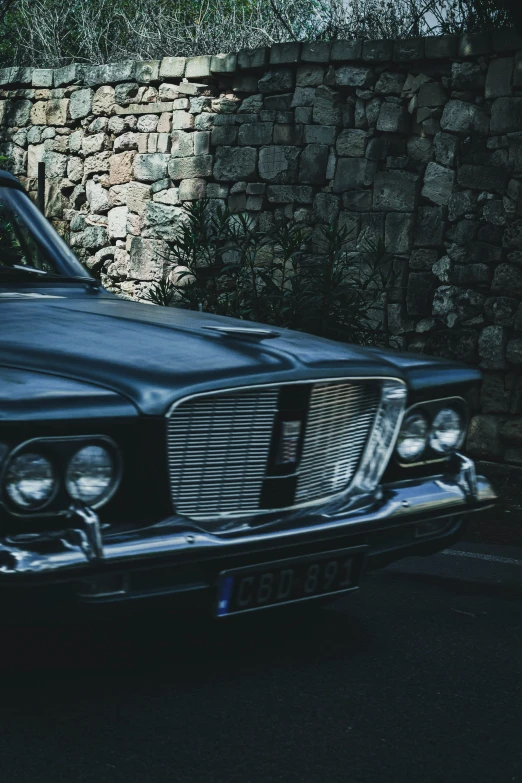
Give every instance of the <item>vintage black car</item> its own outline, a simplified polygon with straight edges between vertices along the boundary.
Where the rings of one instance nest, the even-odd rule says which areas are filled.
[[[474,463],[459,452],[465,440],[469,400],[480,381],[479,371],[450,361],[339,344],[295,332],[183,310],[125,301],[107,292],[92,279],[11,175],[1,172],[0,339],[0,590],[38,603],[45,595],[57,601],[101,603],[161,595],[192,597],[221,617],[270,606],[332,595],[357,588],[365,564],[374,568],[406,555],[434,553],[457,540],[468,519],[494,506],[496,495],[488,480],[476,474]]]

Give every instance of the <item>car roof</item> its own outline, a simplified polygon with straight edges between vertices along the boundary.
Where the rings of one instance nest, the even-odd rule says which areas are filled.
[[[24,190],[23,186],[19,180],[14,177],[11,173],[0,169],[0,187],[5,186],[15,188],[20,190]]]

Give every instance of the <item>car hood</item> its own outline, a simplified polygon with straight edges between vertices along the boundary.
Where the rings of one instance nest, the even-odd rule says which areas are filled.
[[[158,307],[126,301],[103,293],[77,293],[49,290],[44,294],[40,288],[38,293],[26,292],[1,298],[0,365],[44,372],[97,385],[117,392],[133,402],[142,413],[161,416],[175,399],[194,392],[247,384],[349,376],[385,376],[405,378],[428,365],[433,366],[433,360],[350,346],[278,328],[279,338],[266,340],[246,340],[209,331],[208,326],[256,326],[246,322],[178,309]]]

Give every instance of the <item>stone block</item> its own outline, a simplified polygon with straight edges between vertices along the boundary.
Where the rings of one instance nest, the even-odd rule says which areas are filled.
[[[133,181],[131,181],[128,186],[127,195],[127,205],[130,211],[141,216],[145,214],[146,205],[147,201],[151,199],[151,186],[145,184]]]
[[[291,105],[292,108],[297,107],[312,107],[314,102],[315,96],[315,89],[306,87],[297,87],[294,93]],[[311,115],[309,120],[311,122]],[[296,122],[298,121],[296,117]]]
[[[321,192],[316,194],[313,201],[313,216],[316,221],[324,224],[333,223],[338,217],[340,208],[339,197],[328,193],[323,193]]]
[[[97,225],[95,226],[87,226],[83,231],[71,233],[70,244],[72,248],[80,248],[90,250],[95,250],[107,245],[108,237],[106,227]]]
[[[290,203],[311,204],[313,201],[313,187],[304,185],[269,185],[267,189],[267,196],[270,203]]]
[[[271,146],[262,148],[259,155],[259,173],[261,178],[272,182],[276,184],[287,184],[296,180],[298,173],[298,162],[300,151],[300,147],[286,146]]]
[[[228,180],[234,182],[242,180],[249,180],[255,178],[257,159],[257,150],[253,147],[246,147],[238,148],[225,146],[216,148],[214,170],[214,178],[219,181],[224,181]]]
[[[204,78],[208,78],[211,73],[211,56],[205,55],[193,57],[187,58],[185,73],[185,77],[189,79]]]
[[[167,171],[167,166],[170,155],[162,153],[154,153],[150,154],[137,154],[134,160],[134,178],[139,181],[148,182],[153,182],[165,178]]]
[[[186,111],[180,110],[174,110],[172,117],[172,126],[173,130],[179,130],[188,129],[194,127],[194,116]]]
[[[323,84],[325,71],[324,67],[318,64],[306,64],[301,66],[297,69],[296,82],[297,87],[304,87],[313,88]],[[300,104],[303,105],[310,105],[308,104]]]
[[[503,97],[495,100],[492,107],[491,122],[491,132],[500,134],[519,131],[522,127],[522,97],[514,98]]]
[[[481,106],[459,100],[451,100],[445,105],[440,125],[443,130],[465,135],[472,133],[487,135],[489,128],[489,119]]]
[[[270,49],[269,59],[270,65],[297,63],[300,58],[301,43],[293,41],[295,42],[274,43]]]
[[[158,115],[154,114],[147,114],[139,116],[137,123],[137,131],[144,133],[152,133],[156,132],[157,127],[159,120]]]
[[[500,294],[508,296],[513,296],[522,297],[522,269],[513,265],[507,263],[503,263],[498,266],[495,271],[492,284],[492,292],[495,294]]]
[[[404,74],[385,71],[383,71],[375,85],[375,92],[384,95],[400,95],[404,87],[406,77]]]
[[[277,145],[285,145],[298,146],[303,143],[303,125],[287,124],[276,123],[274,126],[273,139],[273,143]]]
[[[336,61],[345,61],[358,60],[362,59],[362,50],[363,40],[336,40],[332,42],[331,56],[331,60]]]
[[[32,105],[30,112],[30,123],[32,126],[45,125],[46,123],[46,115],[47,101],[38,101]],[[5,112],[4,116],[4,120],[9,118],[9,112]],[[5,105],[7,103],[6,101],[2,103]]]
[[[473,57],[491,53],[492,49],[492,43],[490,31],[482,31],[484,32],[470,33],[461,36],[459,44],[459,57]]]
[[[231,73],[235,72],[237,65],[237,55],[230,53],[226,54],[219,54],[212,56],[211,61],[210,69],[212,73]]]
[[[285,94],[265,96],[264,101],[265,110],[277,112],[290,110],[293,98],[293,93],[283,93]]]
[[[242,49],[238,54],[238,67],[241,69],[257,69],[264,68],[268,62],[269,51],[267,47],[261,47],[254,49]]]
[[[427,164],[433,159],[434,151],[432,142],[430,138],[419,136],[413,136],[408,139],[407,146],[407,150],[408,156],[406,160],[410,163],[413,163],[418,166],[422,166]]]
[[[498,58],[490,62],[487,75],[485,89],[485,98],[492,99],[502,97],[511,96],[513,91],[512,82],[515,62],[514,57]]]
[[[506,357],[509,362],[513,364],[520,365],[522,364],[522,338],[518,337],[509,341],[506,351]],[[517,426],[517,442],[522,444],[522,431],[521,420],[519,420]]]
[[[105,115],[111,113],[115,103],[115,91],[113,87],[109,86],[101,86],[94,94],[92,102],[92,113],[95,115]]]
[[[507,341],[506,330],[500,326],[493,325],[485,327],[481,332],[478,340],[479,355],[481,359],[480,366],[486,369],[504,369],[507,367],[506,358],[506,347]]]
[[[441,247],[446,225],[444,219],[444,214],[442,208],[438,207],[419,207],[415,229],[414,244],[418,247]]]
[[[22,127],[28,124],[31,117],[31,113],[33,108],[31,101],[22,99],[16,99],[7,102],[5,117],[8,126],[13,127]],[[47,104],[46,104],[45,108],[47,117]],[[40,104],[35,104],[36,106]],[[38,122],[37,124],[42,124]]]
[[[340,132],[336,142],[336,151],[339,156],[352,157],[364,157],[366,148],[368,133],[362,130],[354,129],[345,129]]]
[[[484,307],[484,312],[487,319],[495,324],[502,326],[511,327],[514,325],[514,321],[518,306],[518,302],[516,298],[505,296],[491,297],[486,300]]]
[[[395,40],[393,46],[393,60],[399,62],[420,60],[425,58],[425,38],[420,38],[400,39]]]
[[[453,90],[466,92],[479,91],[483,89],[485,82],[485,76],[483,71],[477,63],[473,62],[457,63],[452,64],[452,84]]]
[[[505,28],[494,29],[492,32],[492,41],[493,51],[497,53],[520,50],[522,49],[522,37],[513,26]]]
[[[409,267],[414,270],[430,270],[437,261],[438,259],[438,254],[437,250],[427,249],[423,248],[412,251],[409,262]]]
[[[326,145],[314,144],[309,144],[304,149],[301,154],[299,166],[299,180],[301,183],[308,184],[322,185],[326,184],[326,172],[328,157],[328,148]]]
[[[127,206],[117,206],[109,210],[108,215],[108,234],[110,239],[122,239],[126,238],[127,230],[127,222],[128,210]]]
[[[425,41],[425,56],[429,59],[441,59],[448,60],[455,59],[458,52],[459,40],[458,36],[452,35],[444,35],[440,36],[427,37]]]
[[[83,77],[83,66],[76,63],[73,63],[53,70],[53,86],[57,88],[64,85],[73,84],[79,82]]]
[[[475,416],[471,419],[466,446],[467,452],[473,457],[490,459],[503,457],[504,451],[500,436],[500,429],[504,420],[501,416],[479,414]]]
[[[407,133],[410,127],[410,117],[405,106],[387,102],[383,102],[380,108],[376,127],[378,131],[392,133]]]
[[[135,65],[134,77],[137,82],[143,84],[148,84],[155,81],[159,81],[160,77],[160,60],[146,60],[136,62]]]
[[[168,248],[163,240],[145,239],[137,236],[132,236],[130,242],[129,277],[137,280],[146,281],[160,280],[166,271],[169,258],[168,253]]]
[[[132,60],[122,61],[113,63],[109,63],[106,67],[107,71],[107,82],[112,83],[123,82],[133,80],[135,76],[135,62]]]
[[[283,93],[293,89],[294,85],[294,72],[290,69],[281,68],[283,69],[272,70],[265,73],[258,82],[258,91],[264,94],[271,93]]]
[[[342,193],[347,190],[362,188],[366,183],[366,179],[368,160],[359,158],[349,158],[338,158],[334,177],[333,188],[333,193]]]
[[[447,206],[452,195],[455,182],[455,172],[452,170],[439,165],[438,163],[432,162],[427,166],[424,178],[424,183],[421,195],[436,204],[443,206]]]
[[[522,87],[522,51],[519,51],[515,58],[515,67],[513,77],[513,83],[515,87]]]
[[[211,133],[211,144],[214,146],[231,146],[237,141],[238,129],[234,126],[226,125],[224,126],[214,126]]]
[[[93,90],[89,88],[73,91],[69,103],[69,111],[71,119],[75,120],[84,118],[91,114],[94,94]]]
[[[135,160],[136,153],[133,151],[125,151],[111,156],[109,162],[109,184],[114,185],[126,183],[131,181],[133,174],[133,167]]]
[[[457,137],[448,133],[439,132],[433,139],[433,145],[436,162],[444,166],[451,167],[455,165],[459,142]]]
[[[453,280],[457,286],[472,286],[476,287],[485,286],[489,286],[491,279],[491,270],[486,264],[476,263],[468,263],[464,265],[455,265],[453,273]]]
[[[380,62],[391,61],[393,58],[393,40],[366,40],[363,42],[362,55],[363,60],[367,62]]]
[[[67,156],[61,153],[46,149],[42,157],[42,161],[46,166],[46,179],[64,179],[66,174],[68,158]]]
[[[432,309],[433,295],[435,290],[436,280],[434,276],[429,272],[411,272],[408,277],[407,294],[406,298],[407,310],[408,315],[419,316],[426,316],[431,314]]]
[[[332,46],[332,43],[328,41],[312,41],[302,43],[301,58],[302,62],[309,62],[328,63],[330,59],[330,55]]]
[[[170,78],[180,79],[185,75],[186,57],[164,57],[161,61],[159,69],[159,79]]]
[[[311,106],[304,107],[300,106],[295,108],[295,123],[298,125],[311,125],[313,117],[313,110]]]
[[[32,75],[32,86],[39,88],[52,88],[53,84],[53,69],[38,69],[34,68]]]
[[[461,187],[483,191],[492,192],[497,192],[503,195],[506,191],[508,180],[508,174],[500,168],[496,168],[485,166],[481,166],[466,164],[458,168],[457,180]]]
[[[200,155],[200,156],[172,158],[168,164],[168,173],[170,178],[174,180],[193,179],[211,176],[212,174],[213,159],[211,155]]]
[[[109,78],[107,65],[84,65],[82,69],[82,76],[84,84],[88,86],[98,86],[108,82]]]
[[[45,153],[45,144],[29,144],[27,155],[27,178],[37,178],[38,174],[38,164],[43,161],[43,157]]]
[[[239,130],[238,139],[239,145],[246,146],[259,146],[272,143],[272,137],[274,124],[269,122],[261,122],[257,123],[247,123],[240,126]]]
[[[320,144],[333,145],[335,142],[337,132],[337,128],[335,126],[321,125],[304,125],[304,143],[315,143]]]
[[[99,133],[92,135],[84,136],[82,140],[81,152],[85,156],[91,155],[102,151],[104,147],[105,141],[105,133]]]
[[[436,107],[443,106],[447,101],[447,94],[442,84],[438,82],[428,82],[421,85],[418,94],[418,107]]]
[[[113,148],[114,152],[118,152],[126,150],[138,149],[140,136],[138,133],[132,132],[127,132],[117,137],[114,142]]]
[[[486,242],[472,242],[469,248],[471,260],[480,263],[489,263],[500,262],[502,255],[502,250],[501,248]]]
[[[410,252],[413,244],[414,218],[414,214],[404,213],[397,213],[393,212],[386,215],[385,230],[385,248],[387,252],[397,254],[405,254]]]
[[[192,82],[182,82],[177,85],[178,92],[184,95],[194,96],[199,95],[204,91],[208,89],[208,85]],[[166,107],[165,110],[169,110]]]
[[[506,229],[503,235],[502,245],[506,248],[522,249],[522,220],[517,220]]]
[[[415,210],[417,206],[417,201],[420,182],[420,177],[412,173],[400,171],[392,171],[388,172],[378,172],[375,178],[373,207],[376,211],[392,211],[411,212]]]
[[[375,82],[375,74],[371,68],[360,66],[347,65],[336,68],[335,75],[335,83],[337,86],[350,87],[365,89],[372,86]]]
[[[351,212],[369,212],[372,207],[372,190],[347,190],[342,194],[343,204],[345,209]]]
[[[326,86],[322,85],[317,88],[314,101],[313,112],[313,119],[315,123],[323,125],[340,125],[342,120],[342,114],[339,93]]]
[[[190,201],[199,200],[205,198],[207,185],[206,180],[202,179],[187,179],[180,182],[179,193],[179,201]]]

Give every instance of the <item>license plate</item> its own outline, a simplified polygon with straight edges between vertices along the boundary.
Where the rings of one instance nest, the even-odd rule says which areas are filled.
[[[366,547],[359,547],[340,551],[325,553],[311,557],[279,561],[246,568],[227,571],[220,574],[218,586],[217,616],[226,616],[346,592],[357,588],[361,577]]]

